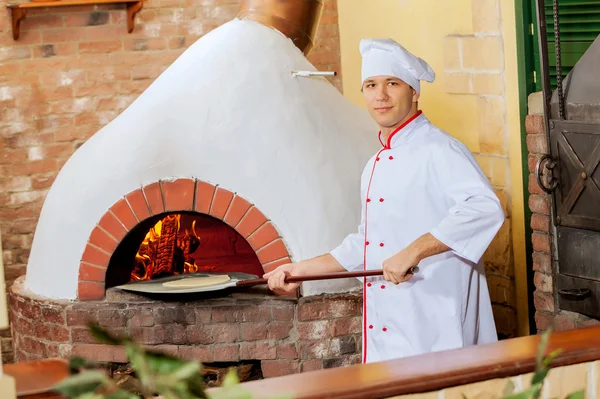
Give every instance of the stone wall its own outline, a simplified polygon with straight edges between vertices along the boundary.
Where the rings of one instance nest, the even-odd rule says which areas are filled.
[[[516,305],[513,254],[511,232],[511,198],[509,169],[507,104],[505,87],[504,54],[501,4],[500,0],[474,0],[472,4],[473,24],[473,34],[448,35],[444,44],[444,72],[446,84],[445,91],[455,95],[468,95],[476,98],[478,113],[478,121],[477,130],[472,133],[479,137],[479,152],[475,152],[476,159],[493,186],[505,210],[506,220],[484,257],[496,323],[500,337],[512,337],[516,335]]]

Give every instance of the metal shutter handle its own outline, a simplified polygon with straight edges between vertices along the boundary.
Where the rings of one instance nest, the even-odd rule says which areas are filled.
[[[565,298],[565,299],[578,300],[582,300],[586,298],[591,295],[591,290],[587,288],[577,289],[579,288],[575,288],[571,289],[564,289],[558,290],[558,294]]]

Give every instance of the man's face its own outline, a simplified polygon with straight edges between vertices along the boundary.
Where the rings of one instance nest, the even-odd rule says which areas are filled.
[[[397,78],[389,76],[376,76],[365,80],[362,90],[369,113],[379,126],[389,128],[394,127],[404,120],[411,110],[413,103],[418,102],[419,94],[406,83]]]

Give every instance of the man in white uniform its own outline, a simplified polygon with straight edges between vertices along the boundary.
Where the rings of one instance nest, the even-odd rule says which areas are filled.
[[[436,76],[428,64],[391,39],[363,39],[359,45],[362,56],[362,90],[368,110],[380,128],[378,138],[382,147],[370,160],[364,170],[361,183],[362,219],[357,232],[350,234],[333,252],[305,261],[284,265],[265,275],[272,290],[294,291],[299,285],[285,283],[285,276],[357,270],[384,269],[383,277],[364,277],[363,298],[363,362],[372,362],[496,341],[497,337],[484,269],[480,259],[504,221],[504,214],[498,198],[470,152],[462,143],[432,124],[417,107],[420,91],[420,80],[432,82]],[[419,272],[413,275],[410,270],[418,264]]]

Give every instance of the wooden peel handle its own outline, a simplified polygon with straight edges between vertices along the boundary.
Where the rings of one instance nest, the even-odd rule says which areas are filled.
[[[379,269],[380,270],[371,270],[351,272],[341,272],[320,274],[300,276],[290,276],[284,281],[288,283],[316,280],[322,280],[344,278],[361,277],[365,277],[383,275],[383,270]],[[252,286],[267,283],[267,279],[261,279],[254,279],[236,282],[236,286]],[[413,267],[411,270],[414,275],[419,271],[419,267]]]

